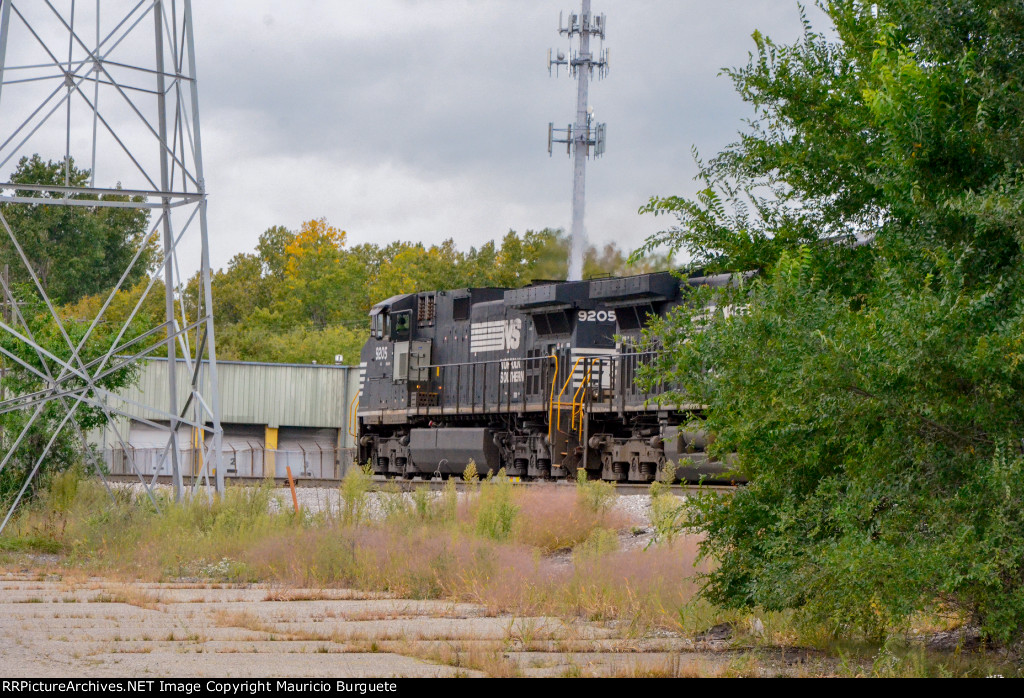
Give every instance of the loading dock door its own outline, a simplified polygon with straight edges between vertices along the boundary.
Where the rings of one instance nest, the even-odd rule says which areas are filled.
[[[122,455],[122,472],[126,474],[132,473],[131,460],[142,475],[151,475],[159,471],[160,475],[173,475],[172,461],[166,448],[169,436],[168,432],[140,422],[132,421],[129,427],[126,442],[128,447]],[[179,464],[184,476],[192,475],[192,454],[190,446],[191,427],[178,427],[178,442]],[[115,444],[120,451],[120,443]]]
[[[222,447],[223,460],[226,470],[225,474],[229,477],[263,477],[265,460],[265,436],[266,428],[262,425],[251,425],[223,424]]]
[[[281,427],[279,431],[278,448],[276,460],[277,477],[286,477],[286,467],[290,467],[294,477],[321,478],[333,478],[337,476],[337,457],[338,429],[328,428]]]

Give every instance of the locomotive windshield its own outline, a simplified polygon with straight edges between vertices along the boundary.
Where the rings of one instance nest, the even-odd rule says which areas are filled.
[[[378,340],[383,339],[385,331],[385,323],[386,311],[382,310],[371,314],[371,337]]]

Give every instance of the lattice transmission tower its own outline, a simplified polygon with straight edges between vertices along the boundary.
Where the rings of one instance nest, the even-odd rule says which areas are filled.
[[[152,497],[151,486],[143,478],[115,421],[127,417],[166,432],[166,442],[153,473],[171,473],[177,499],[186,495],[180,441],[202,456],[191,472],[193,488],[224,485],[207,218],[191,0],[0,0],[0,238],[15,252],[17,273],[31,281],[17,288],[3,280],[3,301],[9,310],[0,323],[0,361],[9,368],[34,374],[43,389],[0,396],[0,413],[25,410],[24,429],[2,435],[4,469],[42,413],[59,410],[56,429],[37,457],[18,495],[19,501],[49,454],[60,431],[70,429],[86,439],[76,417],[82,406],[101,411],[111,423],[129,462]],[[39,206],[148,211],[147,234],[90,322],[83,336],[73,341],[57,304],[41,281],[38,262],[25,253],[20,231],[11,226],[18,208]],[[102,379],[154,354],[166,355],[167,393],[151,398],[161,404],[138,404],[102,388]],[[64,181],[58,184],[30,184],[9,181],[20,159],[35,152],[63,163]],[[28,303],[44,309],[59,338],[61,351],[48,350],[19,309]],[[145,267],[128,307],[133,309],[111,326],[110,305],[129,278],[139,278],[138,266]],[[140,312],[151,292],[162,311],[151,321],[152,313]],[[71,175],[82,162],[89,162],[88,183]],[[186,296],[187,277],[197,273],[196,293]],[[0,527],[5,526],[18,501],[14,502]],[[99,334],[105,337],[98,351],[95,346]],[[88,361],[82,351],[91,342]]]
[[[578,39],[577,49],[570,49],[568,58],[563,52],[548,52],[549,74],[553,66],[556,72],[560,66],[566,66],[571,76],[575,77],[577,84],[576,121],[563,129],[557,129],[549,122],[548,153],[552,153],[553,143],[566,143],[568,153],[573,157],[573,180],[571,246],[569,260],[568,281],[582,280],[586,241],[586,232],[584,227],[586,162],[592,151],[596,158],[605,152],[606,124],[595,122],[592,109],[588,106],[589,80],[596,74],[599,79],[608,73],[608,50],[603,48],[606,26],[605,14],[595,15],[591,13],[591,0],[582,0],[581,13],[569,13],[567,22],[563,27],[561,15],[559,19],[559,33],[568,37],[571,43],[574,38]],[[591,38],[597,38],[602,44],[594,54],[591,47]]]

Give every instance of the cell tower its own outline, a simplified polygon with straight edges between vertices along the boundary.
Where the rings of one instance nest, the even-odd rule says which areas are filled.
[[[224,476],[207,225],[207,201],[203,170],[191,0],[0,0],[0,185],[0,236],[8,239],[31,281],[32,302],[46,308],[66,347],[59,356],[40,345],[18,307],[26,298],[3,281],[4,301],[12,310],[0,323],[0,334],[21,352],[0,346],[3,363],[36,373],[45,389],[0,399],[0,413],[24,409],[28,416],[20,435],[4,434],[3,469],[44,409],[59,409],[59,425],[35,463],[2,525],[2,530],[62,430],[73,429],[84,439],[75,414],[83,405],[101,410],[110,420],[132,467],[152,497],[113,418],[128,417],[166,432],[166,444],[153,472],[171,472],[177,499],[185,496],[179,440],[202,455],[202,466],[193,465],[193,487],[209,486],[212,473],[217,491],[223,492]],[[57,207],[124,208],[150,211],[148,233],[80,340],[73,342],[33,263],[25,253],[11,222],[15,208],[43,206]],[[97,384],[110,373],[129,366],[158,351],[167,353],[167,393],[155,404],[131,403]],[[143,291],[125,322],[114,325],[113,340],[104,340],[100,357],[84,362],[82,352],[100,322],[111,323],[106,314],[118,291],[158,238],[161,257],[142,276]],[[64,185],[11,183],[11,169],[23,155],[59,153],[64,163]],[[143,303],[159,279],[164,283],[163,318],[140,330]],[[74,160],[91,163],[88,186],[70,177]],[[186,299],[184,275],[199,270],[198,297]],[[22,359],[33,354],[38,363]]]
[[[567,22],[563,27],[561,14],[559,20],[559,33],[567,36],[571,42],[574,37],[578,37],[578,48],[574,53],[570,47],[569,57],[559,50],[554,56],[548,51],[549,75],[553,66],[556,72],[560,66],[566,66],[570,75],[577,80],[576,121],[565,129],[556,129],[553,122],[549,123],[548,150],[550,156],[554,143],[565,143],[567,152],[574,157],[571,245],[568,280],[582,280],[586,238],[584,223],[585,199],[585,178],[586,162],[593,148],[594,157],[600,157],[605,152],[606,124],[594,122],[592,109],[588,105],[589,80],[597,69],[597,78],[603,78],[608,72],[608,50],[603,48],[606,26],[605,14],[592,15],[590,0],[583,0],[580,14],[569,13]],[[601,46],[595,56],[591,51],[591,37],[600,38]]]

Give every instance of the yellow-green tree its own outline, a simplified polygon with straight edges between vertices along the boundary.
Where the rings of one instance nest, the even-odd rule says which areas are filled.
[[[400,240],[383,246],[371,243],[349,246],[346,233],[322,218],[305,221],[296,232],[282,226],[269,227],[260,237],[254,251],[240,253],[212,276],[220,359],[295,362],[332,362],[339,353],[354,361],[366,336],[368,310],[375,303],[398,294],[467,287],[521,287],[536,279],[564,279],[568,246],[566,237],[560,230],[510,231],[499,241],[460,251],[452,238],[435,245]],[[636,273],[642,269],[628,264],[620,248],[610,244],[600,254],[592,247],[588,253],[587,274]],[[105,315],[105,322],[112,324],[126,319],[145,284],[119,292]],[[163,286],[157,282],[141,311],[148,321],[160,322],[163,312]],[[65,309],[70,316],[84,318],[97,311],[106,297],[101,294],[86,297]],[[188,315],[194,317],[200,282],[196,275],[180,292]],[[642,262],[649,266],[665,266],[666,259]]]
[[[362,281],[360,271],[345,253],[346,232],[328,224],[325,218],[306,221],[285,248],[285,261],[281,295],[277,307],[283,316],[295,320],[294,324],[311,323],[314,328],[321,329],[339,321],[343,315],[343,307],[352,291]]]

